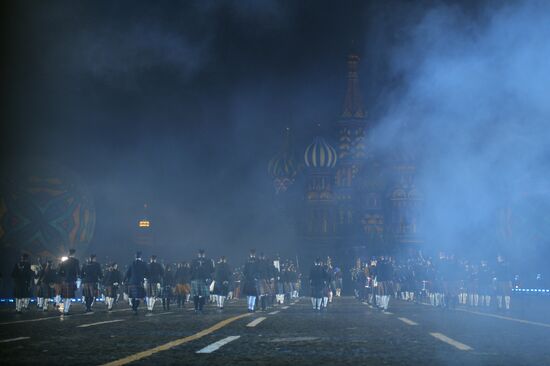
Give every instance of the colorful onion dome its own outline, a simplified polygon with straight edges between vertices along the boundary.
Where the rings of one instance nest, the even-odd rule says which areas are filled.
[[[282,150],[269,161],[268,168],[268,174],[272,177],[276,193],[283,192],[293,183],[299,169],[298,165],[292,154],[290,131],[287,127],[285,131],[285,136]]]
[[[304,154],[304,158],[306,166],[310,168],[321,169],[331,168],[335,167],[337,160],[337,153],[335,149],[330,144],[326,143],[324,139],[320,137],[316,137],[312,143],[307,147]]]

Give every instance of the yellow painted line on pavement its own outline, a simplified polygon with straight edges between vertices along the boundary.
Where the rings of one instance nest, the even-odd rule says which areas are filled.
[[[138,353],[107,363],[101,366],[117,366],[124,365],[149,357],[154,354],[164,351],[201,338],[222,328],[235,321],[251,315],[250,313],[246,313],[237,316],[231,317],[215,324],[214,325],[195,334],[169,342],[164,344]]]

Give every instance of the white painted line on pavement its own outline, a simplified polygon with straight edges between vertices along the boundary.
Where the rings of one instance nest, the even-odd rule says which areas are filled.
[[[149,313],[151,312],[147,313],[144,315],[149,317],[153,316],[157,316],[169,314],[171,314],[174,312],[169,312],[153,313]]]
[[[223,346],[235,340],[240,338],[240,336],[230,336],[211,344],[203,348],[196,352],[197,353],[207,353],[205,354],[211,353],[217,350]]]
[[[252,321],[245,326],[249,327],[255,327],[260,323],[266,319],[266,317],[260,317]]]
[[[133,309],[129,308],[127,309],[122,309],[112,310],[108,312],[110,313],[114,313],[119,312],[130,311]]]
[[[77,327],[82,328],[84,328],[99,325],[110,323],[119,322],[124,321],[124,319],[115,319],[117,320],[112,320],[99,322],[87,324],[85,324],[77,326]]]
[[[407,324],[413,326],[417,325],[419,324],[407,318],[402,317],[398,317],[398,319]]]
[[[440,333],[435,332],[437,333],[430,333],[430,335],[448,344],[453,346],[458,349],[464,351],[469,351],[473,349],[469,346],[457,341],[450,338]]]
[[[30,339],[30,337],[19,337],[15,338],[8,339],[2,340],[0,340],[0,343],[5,343],[18,341],[23,340]]]
[[[281,309],[285,310],[289,308],[289,306],[285,306],[281,307]]]
[[[267,314],[269,315],[275,315],[279,313],[281,311],[276,310],[278,311],[274,311]]]
[[[22,320],[15,321],[5,322],[0,323],[0,325],[18,324],[21,323],[34,322],[47,320],[54,319],[60,319],[60,315],[49,317],[38,318],[34,319]],[[69,315],[64,315],[67,316],[71,316]]]
[[[546,323],[537,322],[514,318],[500,315],[487,313],[478,312],[465,309],[454,309],[457,311],[461,311],[473,314],[501,319],[506,320],[513,321],[525,324],[533,325],[550,328],[550,324]]]

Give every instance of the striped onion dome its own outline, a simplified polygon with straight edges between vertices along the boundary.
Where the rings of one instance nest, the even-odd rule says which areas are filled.
[[[332,168],[336,165],[337,159],[337,153],[335,149],[330,144],[326,143],[324,139],[320,137],[316,137],[312,143],[307,147],[304,154],[304,158],[306,166],[310,168],[315,168],[319,169],[328,168]]]
[[[287,178],[291,179],[295,177],[297,173],[298,169],[297,164],[294,158],[289,154],[284,152],[278,154],[271,159],[268,166],[268,171],[272,178]]]

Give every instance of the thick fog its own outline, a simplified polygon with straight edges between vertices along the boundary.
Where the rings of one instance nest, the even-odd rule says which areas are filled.
[[[468,257],[493,259],[498,252],[517,262],[537,261],[549,256],[550,210],[550,101],[548,91],[550,83],[550,21],[550,3],[543,1],[488,3],[475,17],[456,6],[437,6],[427,12],[418,24],[409,30],[406,43],[396,49],[391,60],[394,73],[404,79],[404,85],[387,106],[388,111],[373,133],[373,143],[382,151],[392,150],[398,140],[417,160],[417,187],[425,195],[419,225],[426,241],[426,250],[445,250]]]

